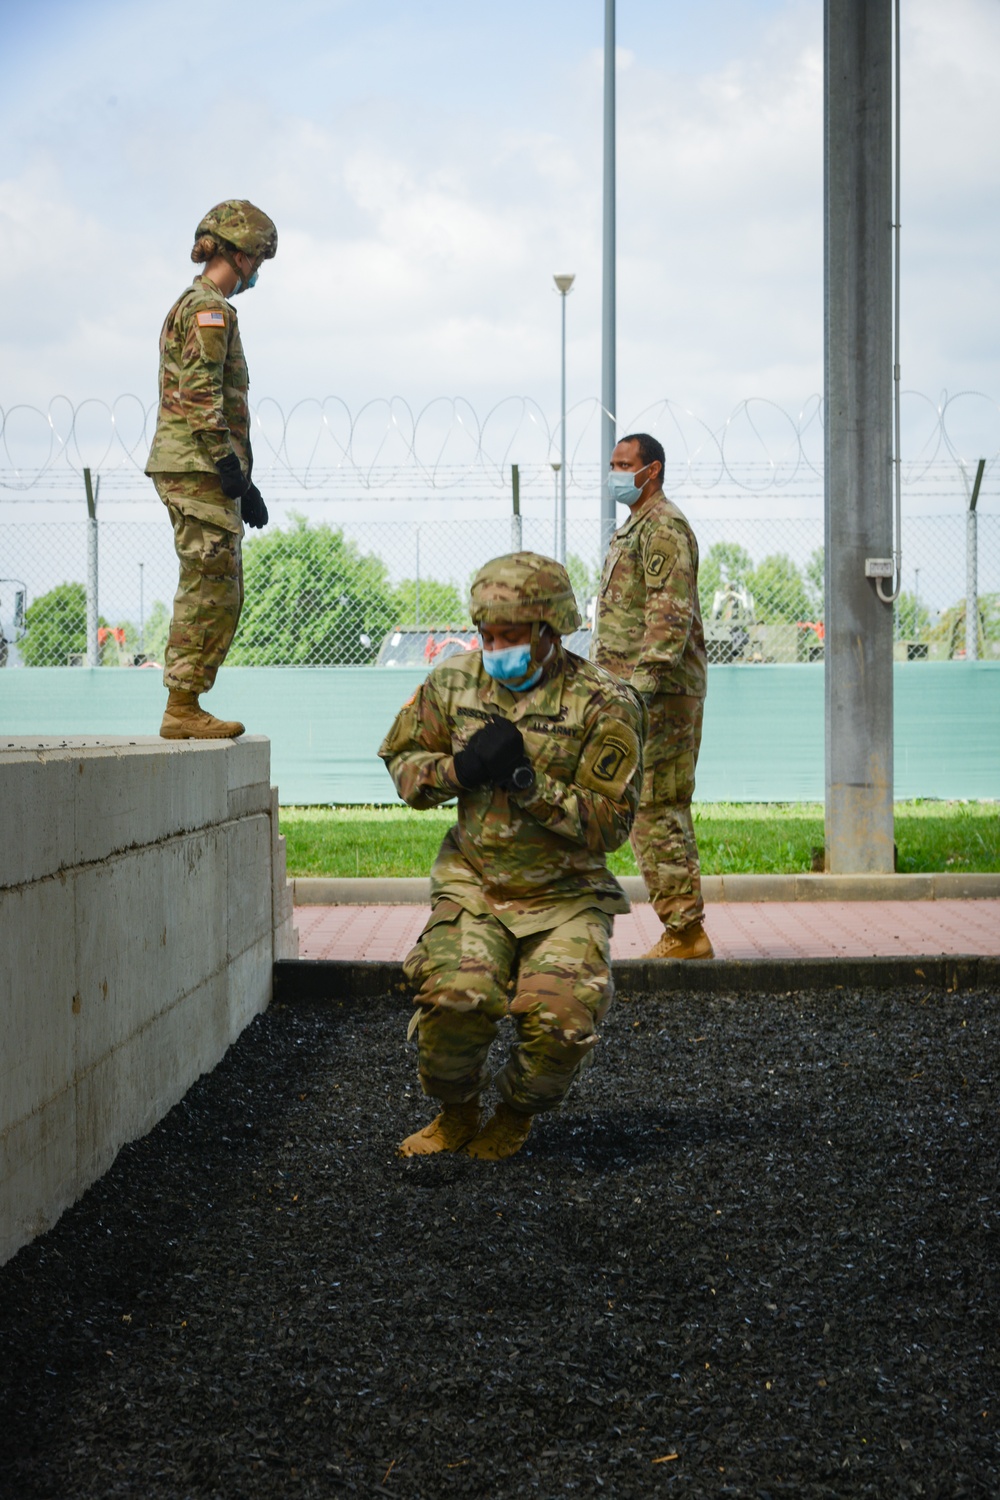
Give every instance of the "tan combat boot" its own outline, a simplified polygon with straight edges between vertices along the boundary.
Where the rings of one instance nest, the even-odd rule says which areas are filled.
[[[465,1147],[465,1154],[480,1160],[503,1160],[517,1153],[525,1142],[531,1129],[533,1116],[513,1109],[505,1102],[501,1102],[486,1125]]]
[[[681,960],[702,959],[710,959],[714,957],[714,949],[701,921],[679,932],[673,932],[666,930],[659,940],[643,957],[649,959],[677,959]]]
[[[481,1121],[481,1109],[478,1097],[461,1103],[446,1103],[441,1112],[431,1123],[403,1140],[397,1149],[397,1154],[406,1157],[458,1151],[477,1134]]]
[[[208,739],[237,738],[245,732],[245,726],[237,721],[224,721],[214,717],[199,706],[198,695],[192,691],[169,689],[168,701],[160,729],[160,737],[171,739]]]

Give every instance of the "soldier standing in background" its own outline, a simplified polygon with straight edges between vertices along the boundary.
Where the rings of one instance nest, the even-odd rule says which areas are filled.
[[[405,973],[418,988],[410,1031],[417,1030],[421,1087],[444,1104],[435,1121],[401,1142],[403,1156],[462,1150],[479,1159],[502,1160],[524,1145],[535,1113],[556,1108],[591,1057],[613,993],[609,954],[613,913],[629,910],[628,899],[606,867],[606,854],[625,842],[638,803],[644,712],[634,694],[603,670],[563,649],[560,637],[579,627],[580,618],[567,572],[557,561],[524,551],[496,559],[478,571],[471,588],[471,613],[484,649],[449,658],[436,667],[399,714],[379,750],[404,801],[421,810],[458,799],[457,822],[445,836],[431,874],[431,918],[405,962]],[[489,1081],[487,1058],[498,1021],[508,1012],[516,1022],[517,1042],[496,1081],[503,1101],[482,1129],[480,1098]]]
[[[630,838],[650,899],[666,930],[646,958],[711,959],[714,949],[704,929],[699,859],[691,811],[707,681],[707,662],[698,591],[698,546],[688,521],[662,491],[665,456],[662,445],[646,433],[622,437],[613,451],[607,487],[614,498],[630,507],[630,517],[613,535],[602,574],[592,659],[630,684],[644,698],[649,716],[641,800]]]
[[[260,529],[268,520],[267,508],[251,477],[253,461],[249,434],[248,375],[234,307],[226,299],[256,285],[259,266],[276,254],[277,232],[272,220],[247,200],[229,200],[214,207],[197,226],[191,260],[206,267],[169,311],[160,336],[159,405],[157,425],[146,468],[170,514],[181,571],[165,654],[164,682],[169,696],[160,731],[162,738],[233,738],[245,732],[242,723],[218,720],[200,707],[199,695],[211,688],[235,635],[243,600],[241,545],[243,523]]]

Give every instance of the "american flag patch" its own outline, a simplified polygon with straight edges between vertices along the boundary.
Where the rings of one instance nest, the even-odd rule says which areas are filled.
[[[223,312],[219,311],[201,311],[196,314],[196,319],[199,326],[205,328],[225,328],[225,316]]]

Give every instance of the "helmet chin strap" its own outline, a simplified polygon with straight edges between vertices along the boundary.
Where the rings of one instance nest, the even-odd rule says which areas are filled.
[[[235,255],[230,252],[227,247],[219,244],[219,252],[234,271],[237,277],[237,285],[229,295],[235,296],[245,289],[254,273],[259,267],[260,261],[251,260],[251,268],[245,279],[236,260]]]
[[[519,681],[522,684],[528,682],[536,672],[550,661],[555,647],[555,640],[553,636],[543,657],[540,653],[542,622],[536,621],[532,623],[530,641],[531,650],[527,670]],[[517,684],[511,684],[517,690]]]

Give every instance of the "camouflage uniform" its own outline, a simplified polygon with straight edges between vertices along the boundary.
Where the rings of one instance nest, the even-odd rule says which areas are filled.
[[[640,701],[610,675],[557,645],[539,684],[523,693],[512,692],[486,674],[479,651],[448,659],[435,668],[398,716],[379,750],[402,798],[414,808],[430,808],[458,798],[457,821],[444,838],[431,877],[432,915],[404,967],[416,987],[420,1079],[425,1091],[449,1103],[472,1099],[488,1082],[487,1057],[498,1019],[508,1013],[514,1018],[518,1041],[497,1081],[505,1101],[527,1114],[556,1107],[590,1057],[613,994],[608,958],[612,915],[630,909],[624,893],[606,866],[606,853],[624,842],[636,811],[645,716]],[[453,757],[495,713],[518,724],[537,780],[521,793],[490,784],[468,791],[456,779]],[[488,564],[473,586],[473,616],[478,622],[476,585],[517,572],[525,558],[566,579],[558,564],[523,553]]]
[[[691,810],[707,680],[707,661],[698,592],[698,544],[688,522],[676,506],[657,491],[613,535],[601,580],[592,656],[595,661],[627,682],[645,697],[650,719],[644,750],[645,769],[638,814],[632,830],[632,844],[653,905],[668,931],[680,932],[700,922],[703,914],[699,860]]]
[[[170,309],[160,335],[159,406],[157,425],[146,467],[170,516],[181,571],[165,655],[164,683],[168,688],[200,692],[209,690],[235,636],[243,601],[240,501],[225,496],[215,467],[232,453],[245,471],[253,470],[249,435],[248,374],[235,310],[214,282],[199,274]],[[235,201],[219,205],[199,224],[195,237],[207,231],[226,237],[248,253],[261,247],[261,258],[272,256],[278,240],[271,221],[252,205]]]

